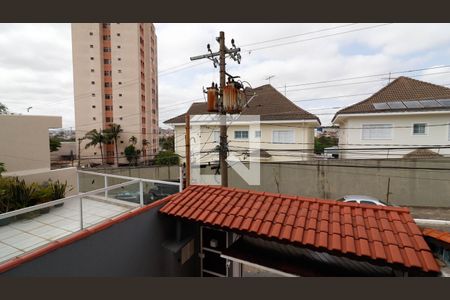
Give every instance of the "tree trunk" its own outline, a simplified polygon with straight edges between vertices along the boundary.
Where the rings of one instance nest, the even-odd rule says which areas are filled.
[[[102,143],[99,143],[100,150],[101,154],[101,165],[105,164],[104,163],[103,152],[102,146]]]
[[[116,167],[120,166],[119,165],[119,155],[117,142],[117,138],[114,138],[115,149],[116,161]]]

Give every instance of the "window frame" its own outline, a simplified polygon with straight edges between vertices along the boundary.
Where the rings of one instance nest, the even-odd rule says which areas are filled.
[[[392,140],[394,135],[393,130],[394,127],[392,123],[363,123],[365,124],[361,124],[361,137],[360,135],[361,140]],[[390,136],[388,137],[376,138],[378,137],[372,137],[370,138],[364,137],[364,126],[383,126],[386,125],[391,127],[386,127],[390,129]]]
[[[296,142],[295,131],[291,129],[274,129],[276,130],[272,130],[272,143],[275,144],[295,144]],[[292,134],[292,141],[288,142],[279,141],[275,141],[275,133],[277,133],[278,132],[288,132]]]
[[[239,140],[248,140],[249,136],[249,131],[247,130],[235,130],[234,133],[234,139]],[[246,137],[242,137],[242,133],[243,133],[246,132]],[[241,135],[241,137],[237,137],[237,133],[240,133]]]
[[[411,134],[414,136],[427,136],[428,134],[428,123],[424,122],[417,122],[412,124],[412,129]],[[414,130],[415,125],[424,125],[424,132],[422,133],[415,133]]]
[[[261,138],[262,133],[261,130],[255,130],[254,133],[254,138]]]

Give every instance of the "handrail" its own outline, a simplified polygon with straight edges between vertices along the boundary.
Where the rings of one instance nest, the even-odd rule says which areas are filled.
[[[53,206],[74,199],[76,199],[103,192],[106,190],[114,189],[133,184],[138,183],[140,179],[134,179],[134,180],[127,182],[114,185],[104,188],[102,188],[87,192],[71,196],[56,200],[50,201],[45,203],[39,204],[16,210],[0,214],[0,220],[3,219],[14,216],[44,208]]]
[[[135,177],[131,177],[119,175],[110,174],[106,173],[101,173],[89,171],[85,171],[79,170],[77,171],[78,173],[89,174],[99,176],[104,176],[114,178],[129,180],[134,180],[137,178]],[[170,185],[175,185],[179,186],[181,184],[178,182],[174,182],[158,180],[150,179],[139,178],[140,181],[152,183],[158,183]]]

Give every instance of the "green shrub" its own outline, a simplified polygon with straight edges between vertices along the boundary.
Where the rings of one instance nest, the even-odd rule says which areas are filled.
[[[155,160],[156,164],[161,165],[175,165],[179,164],[179,156],[172,151],[160,151],[156,157]]]

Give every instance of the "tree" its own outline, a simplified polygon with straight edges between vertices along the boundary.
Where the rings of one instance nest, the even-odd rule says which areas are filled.
[[[112,123],[111,125],[110,123],[110,128],[106,129],[105,132],[109,140],[113,140],[114,142],[115,147],[116,165],[117,167],[119,164],[119,158],[118,145],[117,141],[119,137],[120,133],[124,132],[123,131],[120,124],[118,124]]]
[[[324,152],[324,148],[325,148],[338,145],[338,139],[333,137],[330,137],[322,136],[318,138],[315,138],[314,147],[314,152],[317,154],[321,154]]]
[[[167,136],[169,137],[164,137],[160,139],[160,143],[163,150],[172,151],[174,151],[174,136]]]
[[[129,139],[129,141],[134,147],[137,143],[137,138],[134,136],[131,136]]]
[[[159,165],[175,165],[179,164],[179,156],[172,151],[160,151],[156,157],[155,162]]]
[[[8,108],[7,107],[7,106],[0,102],[0,115],[4,114],[8,114],[9,112]]]
[[[49,140],[50,147],[50,151],[53,152],[58,151],[61,146],[61,142],[59,138],[55,137],[50,137]]]
[[[94,148],[98,145],[99,145],[101,156],[101,161],[102,165],[104,162],[103,151],[103,147],[102,145],[107,142],[107,137],[100,131],[96,131],[98,130],[94,129],[85,134],[85,138],[89,140],[90,140],[90,142],[86,144],[85,149],[89,148],[90,147],[94,147]]]
[[[137,148],[133,145],[129,145],[124,149],[124,153],[128,162],[129,162],[129,165],[137,165],[137,162],[140,156],[140,150],[136,149]]]

